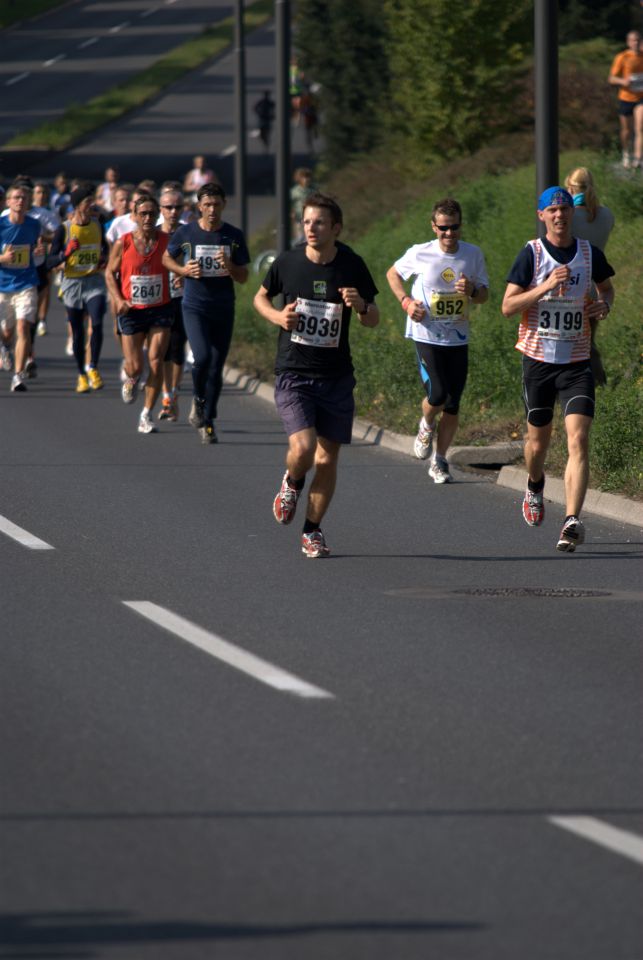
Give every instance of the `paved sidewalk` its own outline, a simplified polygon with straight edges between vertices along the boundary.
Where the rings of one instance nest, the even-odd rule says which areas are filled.
[[[523,492],[526,482],[525,468],[511,465],[522,457],[523,446],[521,440],[482,447],[472,446],[452,447],[449,453],[450,464],[466,466],[484,464],[502,465],[496,482],[500,485]],[[585,512],[643,528],[643,503],[620,496],[592,489],[587,492],[584,508]],[[400,452],[410,454],[414,436],[395,433],[372,424],[365,420],[356,417],[352,436],[357,440]],[[233,385],[269,403],[274,404],[273,387],[235,368],[227,366],[225,370],[224,380],[227,385]],[[547,476],[546,500],[560,504],[565,504],[563,480]]]

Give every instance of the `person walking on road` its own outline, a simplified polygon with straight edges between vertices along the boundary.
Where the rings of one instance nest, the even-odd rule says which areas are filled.
[[[407,316],[405,336],[414,341],[419,371],[426,394],[422,401],[422,414],[413,448],[413,455],[422,461],[431,458],[428,473],[436,484],[452,482],[446,455],[458,428],[460,400],[467,380],[470,304],[481,304],[487,301],[489,284],[484,257],[480,248],[461,240],[462,212],[459,203],[450,197],[434,204],[430,222],[437,239],[410,247],[387,271],[387,281]],[[403,285],[411,276],[415,277],[410,297]]]
[[[261,316],[279,328],[276,364],[275,402],[289,441],[285,473],[273,504],[274,518],[283,525],[293,521],[298,500],[303,490],[307,473],[314,467],[315,471],[309,492],[300,548],[307,558],[322,558],[331,554],[320,526],[334,494],[340,446],[351,442],[354,407],[353,393],[355,382],[349,344],[349,329],[352,312],[356,311],[363,326],[373,328],[379,323],[379,311],[374,301],[378,291],[365,262],[348,247],[337,242],[343,226],[342,210],[332,198],[319,193],[309,196],[304,211],[303,222],[305,243],[283,253],[274,261],[254,299],[254,307]],[[283,295],[285,305],[280,310],[273,305],[273,299]]]
[[[26,214],[31,198],[31,190],[15,182],[7,192],[8,214],[0,218],[0,329],[2,337],[0,352],[3,369],[10,371],[14,364],[11,348],[14,332],[17,328],[17,339],[15,355],[15,372],[11,382],[11,390],[15,392],[27,391],[25,367],[30,354],[32,330],[36,319],[38,296],[38,276],[34,257],[45,255],[41,223]]]
[[[595,408],[595,385],[590,362],[591,320],[602,321],[610,312],[614,299],[614,290],[610,279],[615,273],[601,251],[587,241],[572,236],[573,198],[563,187],[555,186],[545,190],[539,198],[537,216],[545,224],[545,238],[529,241],[517,257],[510,271],[501,310],[505,317],[521,316],[517,348],[522,353],[523,391],[527,420],[525,451],[528,480],[522,506],[523,517],[529,526],[539,526],[544,520],[545,461],[551,437],[555,399],[559,398],[564,418],[568,450],[568,458],[565,473],[566,514],[557,544],[558,551],[571,552],[585,540],[585,529],[580,517],[589,479],[589,435]],[[592,285],[598,290],[598,299],[591,299]]]
[[[619,87],[618,100],[619,124],[619,132],[622,151],[623,168],[639,168],[643,166],[643,51],[641,51],[641,34],[636,30],[631,30],[626,37],[627,48],[616,56],[613,62],[608,79],[610,84]]]
[[[47,268],[62,267],[61,292],[72,334],[73,353],[78,367],[77,393],[82,394],[101,389],[104,385],[98,369],[103,340],[103,321],[106,309],[106,285],[103,271],[107,260],[108,250],[102,226],[97,218],[92,215],[94,191],[90,185],[83,185],[72,191],[71,200],[74,209],[72,217],[59,227],[54,237],[50,254],[47,260]],[[85,370],[85,318],[87,314],[91,324],[90,351],[89,367]]]
[[[259,136],[263,143],[266,151],[269,151],[272,127],[274,120],[276,107],[269,91],[265,91],[262,98],[255,103],[254,107],[254,111],[258,119],[258,124]]]
[[[143,347],[147,340],[149,370],[145,390],[144,406],[139,419],[138,432],[145,434],[157,432],[152,419],[152,411],[161,387],[163,362],[167,349],[172,321],[168,273],[162,263],[162,257],[167,247],[168,235],[155,228],[159,213],[159,204],[153,196],[140,196],[135,205],[133,215],[136,229],[116,240],[112,249],[106,272],[107,286],[116,309],[124,356],[126,378],[122,385],[122,398],[125,403],[134,402],[144,363]]]
[[[223,221],[222,217],[226,202],[225,192],[219,184],[207,183],[198,190],[199,221],[179,227],[172,235],[162,261],[166,269],[185,279],[183,302],[183,322],[194,358],[192,371],[193,381],[193,403],[188,422],[198,430],[202,444],[218,443],[215,426],[218,401],[223,383],[223,370],[230,344],[234,325],[235,297],[234,284],[247,282],[250,257],[242,231]]]

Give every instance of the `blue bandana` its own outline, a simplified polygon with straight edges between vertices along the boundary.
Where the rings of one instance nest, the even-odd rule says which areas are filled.
[[[554,186],[545,190],[540,196],[538,203],[538,210],[543,210],[550,206],[563,205],[574,206],[574,201],[570,193],[561,186]]]

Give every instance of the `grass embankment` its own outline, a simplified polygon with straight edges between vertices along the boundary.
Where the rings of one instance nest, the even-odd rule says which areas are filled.
[[[25,147],[59,150],[67,149],[80,139],[149,101],[164,89],[224,50],[234,39],[234,18],[230,16],[207,28],[198,36],[179,45],[142,72],[83,104],[73,104],[59,118],[18,134],[3,146],[12,148]],[[245,9],[244,21],[246,30],[254,30],[273,16],[273,0],[256,0]]]
[[[500,307],[509,268],[525,241],[535,235],[534,187],[536,174],[532,164],[511,171],[468,178],[466,168],[457,180],[449,170],[450,193],[458,197],[464,212],[463,238],[483,248],[490,278],[490,300],[474,310],[471,327],[469,378],[462,405],[459,442],[485,443],[523,436],[524,412],[521,399],[520,354],[514,349],[518,320],[502,318]],[[620,490],[631,496],[641,496],[641,450],[643,435],[641,424],[640,331],[640,251],[643,247],[643,195],[639,178],[624,176],[616,164],[600,155],[574,152],[560,156],[561,176],[581,162],[591,168],[600,187],[601,202],[612,208],[617,222],[606,252],[615,271],[616,307],[599,333],[598,341],[609,378],[607,387],[599,390],[595,425],[592,434],[592,485],[607,490]],[[380,290],[381,323],[375,332],[352,326],[352,345],[358,382],[356,393],[359,413],[379,425],[405,433],[414,433],[419,413],[421,394],[412,342],[404,339],[404,317],[385,280],[386,270],[411,244],[434,238],[429,225],[430,210],[438,195],[433,188],[404,208],[381,216],[356,237],[346,231],[346,237],[365,258]],[[276,333],[253,313],[250,300],[261,279],[254,277],[239,298],[236,345],[231,358],[265,376],[271,371]],[[560,468],[565,461],[563,424],[557,419],[550,462]],[[380,210],[392,206],[397,194],[393,188],[381,197]]]

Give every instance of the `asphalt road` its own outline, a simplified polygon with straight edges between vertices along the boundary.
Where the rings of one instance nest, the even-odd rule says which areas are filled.
[[[109,125],[68,151],[40,158],[31,152],[13,154],[7,151],[0,160],[5,176],[12,176],[25,170],[35,177],[51,178],[63,168],[69,176],[101,181],[107,164],[118,165],[122,179],[136,183],[145,178],[151,178],[160,183],[167,179],[183,179],[195,154],[205,154],[221,181],[228,196],[226,219],[238,224],[237,188],[234,179],[234,155],[236,140],[234,121],[234,55],[230,50],[174,84],[152,102]],[[252,234],[276,218],[274,150],[266,151],[261,141],[251,135],[257,120],[253,107],[266,90],[275,91],[275,58],[274,25],[267,25],[246,35],[247,169],[247,197],[248,233]],[[292,168],[311,162],[303,128],[293,124],[291,130]],[[223,7],[223,14],[229,13],[229,8]]]
[[[4,88],[0,110],[0,143],[7,141],[19,132],[40,123],[53,120],[72,104],[86,101],[140,72],[181,42],[199,35],[204,25],[217,22],[230,14],[230,4],[220,0],[107,0],[74,0],[38,18],[25,21],[0,33],[0,85]]]
[[[300,516],[286,529],[275,524],[270,507],[283,471],[284,436],[271,406],[231,385],[223,391],[217,446],[202,447],[184,417],[151,437],[136,434],[137,407],[120,402],[116,348],[108,338],[103,366],[106,390],[76,397],[72,362],[63,356],[62,314],[57,304],[48,336],[38,340],[40,374],[23,396],[9,393],[9,374],[0,375],[2,516],[42,542],[37,550],[0,531],[2,590],[0,889],[3,906],[0,958],[221,958],[225,960],[426,960],[637,960],[643,953],[640,901],[643,858],[640,739],[641,530],[587,516],[588,542],[572,556],[554,551],[562,508],[550,504],[543,528],[525,526],[516,494],[473,474],[458,473],[452,486],[431,485],[422,463],[363,443],[342,451],[338,490],[324,527],[333,556],[313,563],[299,553]]]

